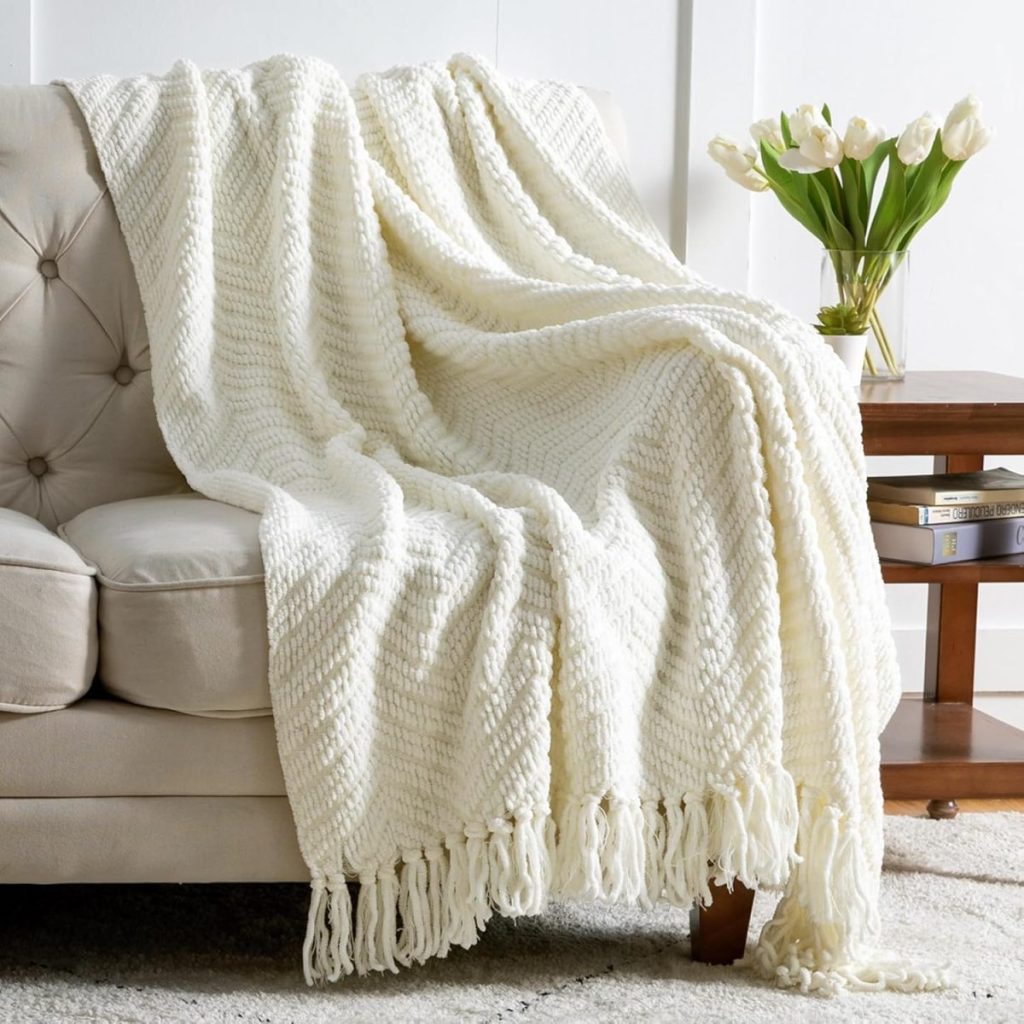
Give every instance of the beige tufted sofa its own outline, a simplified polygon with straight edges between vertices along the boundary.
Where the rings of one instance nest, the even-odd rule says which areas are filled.
[[[59,86],[0,87],[0,883],[308,880],[295,837],[275,745],[267,678],[266,629],[256,515],[192,494],[164,447],[154,413],[147,334],[134,274],[85,124],[68,92]],[[604,94],[593,94],[616,144],[623,145],[622,119]]]

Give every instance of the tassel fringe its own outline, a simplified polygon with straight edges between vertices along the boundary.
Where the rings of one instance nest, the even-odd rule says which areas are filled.
[[[443,845],[405,851],[398,864],[360,873],[358,899],[353,907],[344,875],[328,874],[314,878],[303,954],[305,979],[309,985],[373,971],[390,971],[474,945],[493,913],[512,918],[542,913],[550,896],[652,905],[664,898],[681,907],[711,901],[710,882],[785,891],[774,918],[765,927],[747,966],[782,986],[833,993],[843,988],[934,989],[949,983],[943,968],[913,968],[886,956],[862,954],[877,933],[878,872],[863,851],[860,832],[838,809],[806,789],[798,797],[790,775],[781,770],[740,787],[715,786],[702,795],[689,793],[670,801],[586,797],[565,803],[556,822],[547,808],[529,809],[448,834]]]
[[[871,864],[865,851],[860,826],[812,790],[804,789],[800,796],[798,846],[803,853],[797,858],[774,917],[764,926],[755,948],[744,962],[757,973],[781,987],[832,995],[846,989],[860,991],[889,989],[906,992],[930,991],[951,985],[949,965],[923,963],[917,966],[873,946],[880,930],[878,917],[879,867]]]

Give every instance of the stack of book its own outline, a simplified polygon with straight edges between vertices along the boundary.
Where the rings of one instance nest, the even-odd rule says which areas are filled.
[[[1001,468],[976,472],[910,476],[871,477],[868,481],[868,504],[876,546],[881,558],[921,564],[940,564],[1024,553],[1024,475]]]

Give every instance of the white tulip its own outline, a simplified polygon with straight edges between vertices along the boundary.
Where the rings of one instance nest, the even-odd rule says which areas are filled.
[[[974,155],[988,144],[994,133],[992,128],[981,121],[981,102],[971,94],[954,105],[948,116],[942,129],[942,151],[950,160],[963,161]]]
[[[707,152],[726,172],[731,179],[751,191],[765,191],[768,187],[768,183],[756,165],[757,153],[751,145],[739,143],[727,137],[718,135],[708,143]]]
[[[843,159],[843,145],[838,133],[830,126],[826,124],[820,124],[812,127],[807,135],[799,145],[799,152],[810,161],[822,169],[834,167]]]
[[[813,128],[817,126],[828,126],[824,118],[821,107],[813,104],[801,104],[789,117],[790,134],[794,142],[798,146],[803,142]]]
[[[843,143],[839,136],[830,126],[823,122],[812,126],[801,142],[798,149],[787,149],[779,156],[779,164],[786,168],[801,173],[812,173],[837,166],[843,158]]]
[[[926,113],[907,125],[897,142],[897,153],[899,160],[905,165],[910,166],[922,163],[931,151],[938,130],[938,126],[931,114]]]
[[[877,147],[885,138],[885,132],[883,128],[863,117],[855,116],[849,120],[843,142],[843,151],[845,156],[855,160],[864,160],[871,156]]]
[[[718,135],[711,140],[708,145],[708,154],[729,173],[743,174],[750,170],[756,163],[757,156],[756,152],[752,146],[740,143],[726,136]]]
[[[982,105],[980,100],[972,94],[968,94],[954,105],[947,117],[943,130],[947,130],[955,123],[963,120],[968,117],[980,118],[982,110]]]
[[[750,126],[750,133],[755,142],[759,143],[763,141],[776,150],[781,151],[786,148],[782,134],[779,118],[768,117],[757,121]]]

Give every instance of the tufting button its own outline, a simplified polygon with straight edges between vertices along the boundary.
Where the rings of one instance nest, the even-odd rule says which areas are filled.
[[[27,465],[29,472],[36,477],[40,477],[47,473],[49,468],[47,462],[44,458],[36,456],[28,460]]]
[[[128,365],[120,365],[115,371],[113,375],[116,382],[121,385],[127,385],[132,381],[135,375],[135,371]]]
[[[38,266],[38,270],[43,277],[49,279],[53,279],[59,276],[59,272],[57,264],[53,259],[42,259]]]

